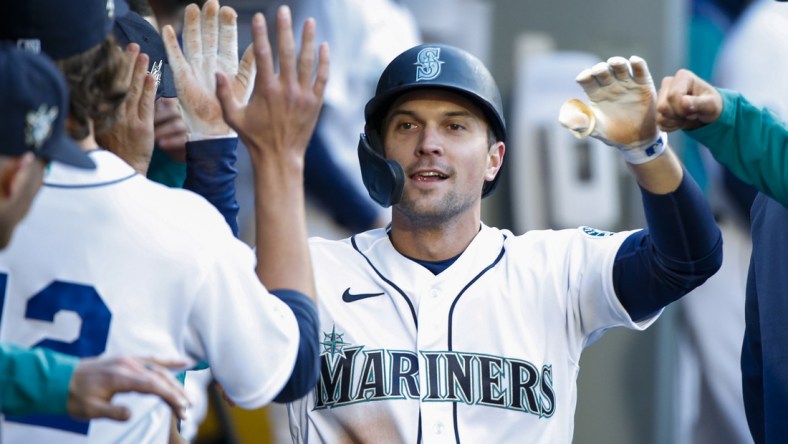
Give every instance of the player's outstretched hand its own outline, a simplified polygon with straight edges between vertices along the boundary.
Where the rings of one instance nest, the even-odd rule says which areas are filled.
[[[153,150],[154,140],[154,104],[157,85],[153,76],[148,73],[148,56],[140,52],[139,44],[131,43],[126,47],[125,52],[128,68],[124,82],[128,87],[128,93],[124,102],[119,108],[118,119],[112,127],[105,131],[98,132],[96,136],[97,142],[105,148],[119,156],[132,166],[137,172],[143,175],[147,173]]]
[[[316,124],[321,107],[329,70],[328,47],[324,42],[316,52],[316,22],[312,19],[305,20],[303,29],[301,50],[297,51],[293,34],[291,13],[289,7],[281,6],[277,12],[277,32],[279,63],[279,74],[275,68],[272,50],[268,37],[266,22],[262,14],[256,14],[252,20],[253,43],[257,73],[252,96],[246,107],[237,97],[232,80],[220,72],[217,76],[217,93],[220,99],[225,119],[239,135],[253,156],[257,154],[284,154],[279,159],[292,159],[302,163],[306,148]],[[319,51],[317,61],[315,55]]]
[[[685,69],[681,69],[673,76],[664,77],[658,94],[657,109],[657,120],[660,128],[665,131],[686,130],[692,130],[714,121],[721,115],[723,106],[722,98],[718,90],[691,71]]]
[[[620,149],[630,163],[640,163],[639,151],[644,151],[658,141],[661,135],[656,122],[656,90],[645,60],[637,56],[633,56],[628,60],[622,57],[613,57],[581,72],[576,79],[588,96],[588,105],[577,99],[568,100],[561,108],[559,118],[560,123],[569,129],[579,138],[591,136]]]
[[[111,404],[112,397],[117,393],[136,392],[157,395],[170,405],[174,413],[179,419],[183,419],[186,411],[190,404],[182,385],[172,375],[168,369],[184,369],[186,362],[156,360],[151,358],[117,357],[119,358],[86,358],[80,361],[71,378],[67,403],[67,410],[70,416],[81,419],[108,418],[116,420],[128,420],[131,412],[127,407]]]
[[[195,4],[188,5],[185,10],[183,33],[183,52],[172,27],[167,24],[162,31],[164,43],[184,117],[192,139],[208,136],[219,136],[232,135],[232,131],[222,118],[222,110],[216,95],[216,74],[221,73],[228,79],[229,89],[233,98],[241,103],[245,103],[249,98],[255,74],[254,55],[251,50],[251,46],[246,50],[240,62],[238,58],[237,14],[233,8],[224,5],[220,8],[217,0],[208,0],[201,9]]]
[[[312,19],[305,20],[303,29],[300,52],[296,47],[293,34],[291,13],[288,6],[284,5],[277,10],[278,74],[274,64],[274,55],[269,41],[266,22],[262,14],[255,14],[252,21],[252,37],[257,74],[252,95],[247,105],[240,101],[234,91],[231,79],[221,72],[216,75],[217,91],[225,121],[236,131],[248,150],[254,173],[255,191],[255,231],[257,262],[256,270],[263,284],[270,289],[286,288],[300,292],[314,299],[316,295],[309,251],[306,242],[307,236],[304,203],[304,157],[321,109],[329,70],[328,47],[325,43],[316,48],[316,22]]]

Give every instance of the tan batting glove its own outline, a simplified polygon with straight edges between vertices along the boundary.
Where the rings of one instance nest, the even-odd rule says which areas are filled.
[[[240,63],[238,59],[237,14],[233,8],[226,6],[219,8],[218,0],[207,0],[201,11],[194,3],[186,7],[183,31],[183,53],[179,45],[172,26],[165,26],[162,31],[164,41],[185,121],[189,131],[189,140],[232,136],[236,134],[222,118],[222,112],[216,94],[216,73],[220,72],[226,75],[230,80],[233,97],[245,104],[249,99],[255,74],[254,56],[250,47],[246,50]]]
[[[664,152],[667,141],[666,135],[658,129],[656,119],[656,90],[645,60],[637,56],[633,56],[628,60],[622,57],[613,57],[581,72],[576,79],[590,99],[588,105],[577,99],[571,99],[564,103],[559,114],[559,122],[566,127],[578,138],[590,136],[619,149],[626,161],[633,164],[641,164],[654,159]]]

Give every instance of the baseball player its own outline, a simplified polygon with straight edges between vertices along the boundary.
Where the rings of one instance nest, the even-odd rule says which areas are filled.
[[[317,339],[314,288],[304,230],[303,208],[290,209],[290,202],[303,205],[302,175],[292,157],[302,157],[321,104],[328,69],[326,49],[315,59],[315,23],[306,22],[301,53],[296,52],[288,10],[284,7],[277,18],[281,74],[275,75],[264,19],[258,14],[253,20],[254,52],[249,50],[238,65],[235,12],[210,0],[201,10],[192,4],[186,11],[185,57],[177,48],[176,86],[194,139],[236,141],[222,119],[212,71],[219,71],[221,96],[248,145],[259,179],[255,186],[263,204],[256,207],[260,226],[256,254],[234,236],[220,214],[203,198],[189,191],[168,188],[148,181],[117,156],[96,146],[93,130],[96,120],[113,110],[92,96],[83,96],[88,110],[72,106],[68,127],[79,144],[98,167],[90,173],[53,165],[27,219],[20,225],[13,243],[0,256],[0,269],[4,282],[0,338],[25,346],[42,346],[78,356],[144,353],[158,356],[185,355],[208,362],[227,395],[241,407],[254,408],[276,399],[284,401],[302,396],[316,381]],[[32,45],[60,55],[59,66],[68,73],[72,92],[79,84],[107,93],[96,81],[117,76],[121,52],[108,35],[113,12],[105,0],[86,2],[77,11],[62,2],[42,0],[13,4],[17,8],[35,10],[36,14],[13,14],[1,28]],[[49,417],[4,417],[0,439],[4,442],[167,442],[170,412],[158,398],[127,394],[116,398],[132,410],[128,423],[63,421]],[[153,101],[155,83],[145,74],[146,60],[134,74],[132,92]],[[261,107],[271,111],[271,117],[245,126]],[[164,28],[172,61],[174,33]],[[58,28],[33,26],[25,20],[57,24]],[[241,105],[247,101],[255,78],[255,92],[247,108]],[[217,62],[213,70],[197,64],[210,60]],[[83,33],[84,23],[97,25]]]
[[[0,77],[4,79],[0,89],[0,113],[5,117],[0,125],[3,142],[0,146],[0,176],[7,185],[0,194],[0,250],[6,247],[19,220],[25,216],[43,180],[46,162],[55,161],[78,168],[95,168],[95,163],[66,135],[64,124],[68,101],[66,84],[56,66],[45,56],[23,51],[8,43],[0,43]],[[109,404],[116,392],[136,391],[155,394],[162,397],[180,417],[188,404],[184,391],[171,375],[158,369],[160,364],[184,367],[184,362],[158,362],[154,360],[137,358],[104,358],[83,360],[43,348],[29,349],[6,343],[0,343],[0,411],[6,414],[49,413],[84,418],[108,417],[114,419],[127,419],[130,412],[125,407]]]
[[[614,57],[584,71],[576,78],[588,95],[589,104],[574,99],[563,108],[559,119],[580,137],[592,136],[618,148],[641,187],[648,229],[612,233],[588,227],[556,231],[533,231],[520,235],[485,225],[480,219],[481,198],[494,191],[504,159],[506,130],[499,93],[491,74],[475,57],[456,47],[424,44],[404,51],[386,67],[365,110],[366,124],[359,145],[362,174],[370,195],[383,206],[393,205],[391,226],[362,233],[340,241],[311,239],[320,318],[321,368],[319,382],[308,396],[289,405],[292,433],[298,442],[510,442],[571,443],[581,351],[609,329],[620,326],[642,331],[654,322],[664,307],[713,275],[721,262],[721,237],[703,196],[656,127],[654,85],[643,59]]]

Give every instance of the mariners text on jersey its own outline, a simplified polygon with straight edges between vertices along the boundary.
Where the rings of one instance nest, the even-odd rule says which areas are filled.
[[[418,356],[413,352],[401,350],[364,350],[364,346],[353,346],[343,341],[342,334],[333,329],[331,333],[324,333],[324,351],[321,357],[321,376],[316,388],[314,410],[333,408],[356,403],[392,399],[416,399],[421,398],[422,402],[462,402],[469,404],[511,409],[543,417],[551,417],[555,411],[556,404],[551,365],[539,366],[531,362],[495,356],[471,353],[440,351],[421,351],[422,366],[418,361]],[[419,368],[426,370],[428,385],[422,394],[419,385]],[[362,360],[360,373],[355,374],[358,360]]]

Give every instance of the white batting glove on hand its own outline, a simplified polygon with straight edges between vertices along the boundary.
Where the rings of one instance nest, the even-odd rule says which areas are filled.
[[[237,14],[233,8],[226,6],[219,8],[218,0],[207,0],[201,11],[194,3],[185,8],[183,35],[183,51],[182,53],[172,26],[165,26],[162,33],[178,96],[191,140],[231,136],[236,134],[222,118],[222,112],[216,93],[216,73],[221,72],[229,78],[233,95],[240,102],[247,103],[251,94],[256,69],[250,44],[239,63],[238,57]]]
[[[628,60],[622,57],[613,57],[581,72],[575,79],[583,88],[589,99],[588,105],[577,99],[571,99],[564,103],[559,114],[559,121],[577,137],[582,138],[589,136],[596,138],[611,146],[618,148],[627,162],[634,164],[641,164],[654,159],[664,152],[667,141],[666,135],[658,129],[656,119],[656,90],[645,60],[637,56],[633,56]]]

